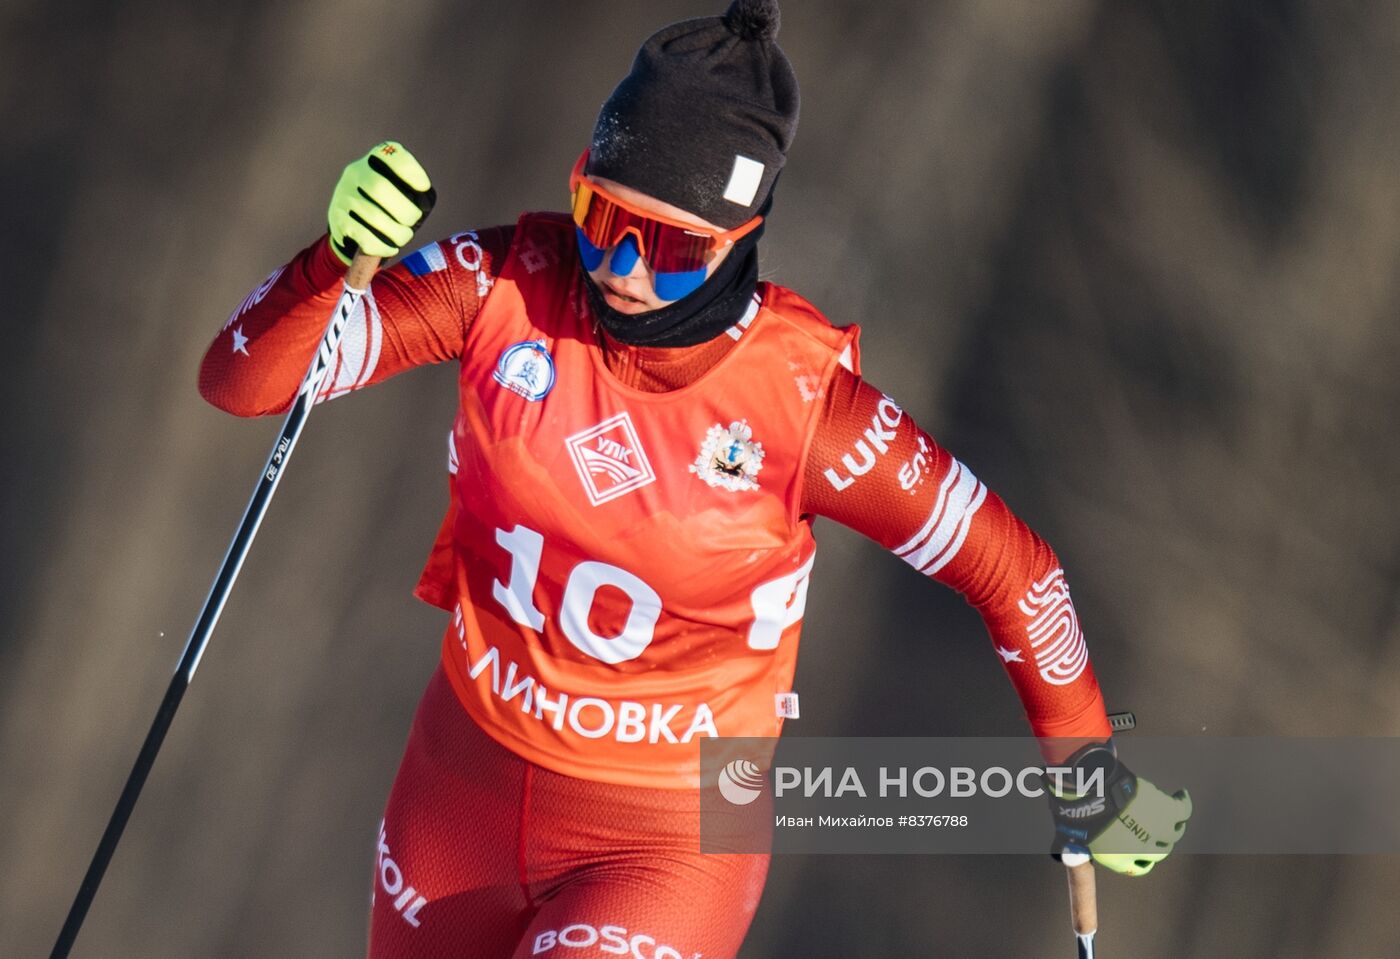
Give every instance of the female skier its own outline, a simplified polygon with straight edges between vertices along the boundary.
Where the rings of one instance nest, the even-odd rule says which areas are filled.
[[[732,958],[747,931],[767,876],[766,854],[707,856],[697,850],[699,742],[711,736],[775,736],[798,709],[791,683],[814,552],[812,518],[823,515],[872,537],[929,577],[960,591],[980,613],[1038,737],[1078,737],[1110,770],[1111,808],[1087,822],[1060,808],[1061,829],[1099,849],[1102,865],[1142,874],[1168,853],[1190,811],[1185,797],[1169,797],[1112,761],[1105,709],[1056,554],[860,371],[856,327],[836,327],[797,293],[758,278],[757,247],[798,118],[798,83],[778,45],[775,0],[735,0],[725,15],[670,24],[648,39],[598,115],[591,141],[572,170],[570,213],[524,213],[514,225],[453,233],[378,274],[349,325],[321,395],[330,399],[426,363],[459,363],[459,410],[449,439],[450,507],[415,594],[450,613],[440,664],[421,701],[379,833],[369,952],[372,957],[630,955],[642,959]],[[246,417],[287,410],[318,342],[354,251],[390,258],[409,242],[434,198],[427,172],[401,144],[386,141],[346,168],[329,205],[329,231],[257,287],[214,339],[201,367],[200,392],[217,407]],[[1129,803],[1143,836],[1131,855],[1120,852],[1133,837],[1115,817]]]

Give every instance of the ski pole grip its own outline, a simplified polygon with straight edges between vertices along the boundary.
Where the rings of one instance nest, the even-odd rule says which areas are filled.
[[[1061,860],[1066,867],[1069,885],[1072,927],[1078,935],[1087,935],[1096,932],[1098,924],[1094,868],[1091,856],[1084,852],[1073,852],[1067,851],[1061,854]]]
[[[380,258],[357,252],[352,260],[344,281],[347,286],[353,290],[362,292],[367,289],[381,262]]]

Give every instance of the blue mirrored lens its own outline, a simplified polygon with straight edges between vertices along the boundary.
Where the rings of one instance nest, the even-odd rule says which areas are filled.
[[[673,301],[681,299],[700,287],[706,279],[706,269],[702,268],[691,272],[655,273],[654,287],[658,297],[664,300]]]
[[[614,248],[610,262],[610,268],[613,274],[620,276],[626,276],[630,274],[641,255],[633,235],[627,234]]]
[[[596,270],[602,261],[605,251],[590,243],[581,229],[576,226],[576,235],[582,264],[585,270],[589,272]]]

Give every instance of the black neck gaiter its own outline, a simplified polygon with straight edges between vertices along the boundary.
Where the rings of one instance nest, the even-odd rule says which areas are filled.
[[[758,276],[757,242],[767,223],[761,223],[755,230],[738,241],[734,249],[714,273],[697,289],[685,297],[658,309],[635,315],[621,313],[607,305],[595,283],[584,273],[583,280],[592,314],[611,337],[627,345],[682,347],[707,342],[737,322],[748,307],[756,287]]]

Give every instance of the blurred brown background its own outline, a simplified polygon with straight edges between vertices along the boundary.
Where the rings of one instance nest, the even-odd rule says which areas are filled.
[[[1309,0],[983,0],[860,4],[788,0],[781,39],[803,82],[803,118],[764,246],[764,274],[804,292],[838,322],[865,326],[865,370],[1053,543],[1065,561],[1111,708],[1132,707],[1152,734],[1400,735],[1400,453],[1396,446],[1400,199],[1400,5]],[[442,195],[426,233],[437,236],[564,204],[567,174],[602,102],[652,28],[724,5],[693,2],[106,3],[8,1],[0,10],[0,168],[5,218],[0,617],[0,955],[46,956],[277,429],[272,421],[236,421],[203,404],[194,390],[197,359],[228,313],[267,272],[316,236],[338,169],[383,136],[401,138],[424,160]],[[454,370],[437,367],[317,410],[90,915],[75,954],[96,957],[354,956],[362,952],[376,824],[417,697],[435,662],[442,615],[408,596],[444,504],[442,439],[454,407]],[[798,679],[802,734],[1018,734],[1025,726],[973,611],[858,536],[825,524]],[[1062,956],[1069,937],[1060,871],[1042,857],[779,859],[743,956]],[[1237,859],[1175,858],[1146,880],[1101,879],[1104,955],[1372,958],[1400,954],[1400,862],[1393,857]]]

